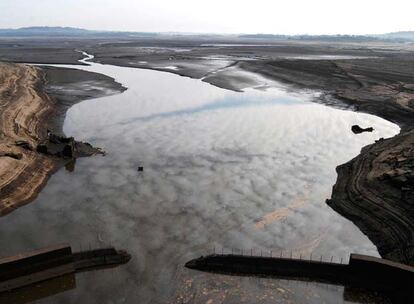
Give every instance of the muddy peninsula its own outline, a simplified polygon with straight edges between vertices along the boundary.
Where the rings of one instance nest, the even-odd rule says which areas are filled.
[[[89,145],[61,135],[64,116],[68,107],[75,103],[86,99],[120,92],[125,89],[111,78],[98,74],[75,70],[50,67],[37,67],[28,65],[7,63],[0,63],[0,215],[5,215],[20,206],[33,200],[45,184],[52,173],[76,157],[92,155],[102,152]],[[84,83],[95,83],[92,89]]]

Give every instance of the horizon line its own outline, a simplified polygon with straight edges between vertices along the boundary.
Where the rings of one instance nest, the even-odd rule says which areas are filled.
[[[223,32],[199,32],[171,31],[150,31],[128,30],[119,30],[113,29],[109,30],[97,29],[85,28],[73,26],[58,26],[33,25],[29,26],[0,28],[0,30],[21,30],[33,28],[51,28],[72,29],[95,32],[132,33],[162,34],[174,34],[197,35],[224,35],[228,36],[235,35],[257,35],[280,36],[369,36],[376,36],[399,33],[414,33],[414,30],[401,30],[397,31],[387,32],[376,34],[353,34],[349,33],[343,34],[339,33],[333,34],[320,33],[316,34],[303,33],[299,34],[290,34],[274,33],[258,32],[254,33],[238,32],[229,33]]]

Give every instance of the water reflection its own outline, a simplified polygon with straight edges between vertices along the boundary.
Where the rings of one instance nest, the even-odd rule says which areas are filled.
[[[338,110],[307,102],[315,96],[313,92],[287,93],[279,89],[271,89],[265,92],[254,90],[238,93],[223,90],[202,82],[166,73],[93,64],[83,69],[104,73],[115,78],[129,89],[122,94],[88,101],[76,105],[68,111],[64,129],[66,134],[104,148],[108,156],[79,159],[73,172],[61,170],[53,176],[36,201],[0,220],[1,255],[7,255],[65,241],[75,247],[107,244],[128,250],[133,257],[128,266],[93,274],[87,273],[78,276],[78,288],[69,294],[62,294],[45,303],[81,302],[86,303],[166,303],[176,301],[175,294],[183,288],[188,280],[193,280],[194,288],[219,284],[230,293],[231,285],[213,275],[202,275],[182,269],[187,260],[211,251],[215,247],[281,251],[292,251],[302,254],[329,255],[346,260],[350,252],[377,255],[376,248],[353,224],[339,216],[324,203],[336,178],[335,167],[357,155],[361,147],[381,137],[391,136],[398,132],[397,126],[373,116]],[[282,303],[307,301],[306,286],[296,283],[294,291],[278,298]],[[259,302],[262,288],[271,292],[272,288],[246,280],[242,285]],[[337,299],[332,303],[344,303],[341,291],[327,292],[315,284],[310,292]],[[376,133],[354,136],[350,130],[353,124],[375,127]],[[191,300],[183,303],[204,303],[203,295],[190,291]],[[217,303],[236,303],[238,298],[229,296]],[[136,167],[145,166],[145,172],[137,172]],[[277,280],[273,284],[286,284]]]
[[[77,159],[73,159],[71,160],[67,163],[65,165],[65,169],[69,172],[73,172],[75,170],[76,160]]]
[[[0,303],[5,304],[21,304],[32,303],[38,301],[42,299],[46,299],[55,295],[66,292],[72,290],[76,288],[76,279],[75,274],[70,274],[64,276],[31,285],[26,287],[11,291],[7,292],[0,293]]]
[[[189,303],[227,303],[231,304],[242,303],[304,303],[309,304],[332,303],[374,303],[378,304],[393,303],[389,296],[379,291],[370,291],[361,289],[331,285],[322,283],[304,282],[289,280],[253,277],[240,277],[220,275],[216,275],[216,280],[210,280],[202,274],[198,273],[194,277],[185,279],[180,283],[181,288],[177,292],[174,304]]]

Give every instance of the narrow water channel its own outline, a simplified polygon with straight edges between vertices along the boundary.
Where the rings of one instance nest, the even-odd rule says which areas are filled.
[[[312,102],[318,93],[308,91],[292,92],[280,87],[263,90],[247,89],[241,93],[221,89],[200,81],[162,72],[97,64],[73,67],[111,76],[128,88],[124,93],[82,102],[73,106],[67,113],[64,125],[65,134],[89,142],[107,151],[107,156],[78,159],[73,172],[62,169],[54,175],[34,202],[0,219],[0,239],[1,255],[5,256],[57,243],[69,243],[76,249],[112,245],[129,251],[133,258],[127,265],[114,269],[77,275],[76,289],[40,301],[47,303],[242,303],[349,303],[343,296],[343,288],[276,280],[230,277],[199,273],[184,269],[183,264],[188,260],[214,251],[251,250],[258,254],[279,253],[314,257],[345,262],[351,252],[378,256],[376,248],[351,222],[338,215],[325,204],[336,178],[335,167],[355,157],[362,147],[382,137],[391,137],[400,131],[397,126],[375,116],[336,109]],[[355,135],[350,131],[353,124],[374,127],[375,132]],[[144,172],[136,171],[139,166],[144,166]]]

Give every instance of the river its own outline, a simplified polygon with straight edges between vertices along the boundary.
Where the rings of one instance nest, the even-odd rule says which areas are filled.
[[[320,93],[311,91],[293,91],[281,86],[271,87],[265,90],[246,88],[243,93],[224,90],[198,80],[178,76],[170,73],[92,63],[88,66],[65,66],[101,73],[112,77],[129,89],[124,93],[82,102],[69,109],[64,124],[64,133],[104,149],[108,155],[78,159],[74,170],[59,170],[51,179],[35,201],[0,219],[0,240],[3,256],[58,243],[70,243],[75,250],[110,245],[127,250],[133,257],[128,264],[114,269],[78,274],[75,289],[44,299],[40,303],[247,303],[348,303],[343,288],[319,284],[267,279],[229,277],[195,272],[183,268],[183,264],[190,259],[216,251],[242,250],[259,254],[281,254],[318,258],[347,262],[350,252],[378,256],[375,246],[349,221],[341,217],[325,204],[336,178],[335,167],[355,157],[362,147],[382,137],[390,137],[400,132],[397,126],[375,116],[338,109],[312,102]],[[353,124],[374,127],[375,132],[355,135],[350,131]],[[138,172],[138,166],[144,166],[144,172]]]

